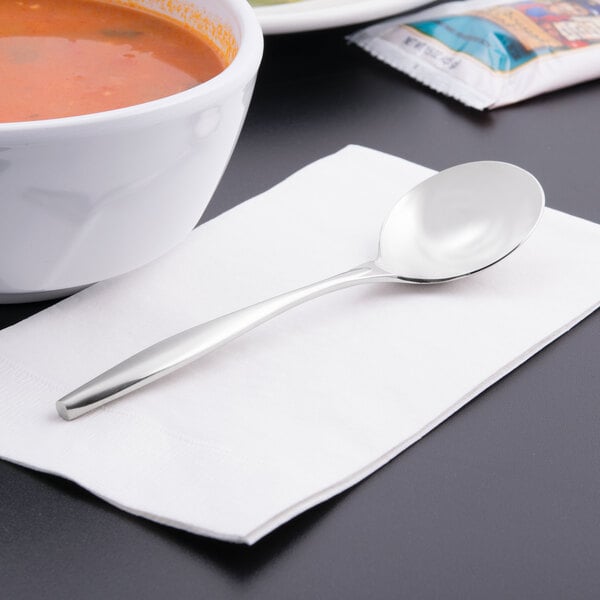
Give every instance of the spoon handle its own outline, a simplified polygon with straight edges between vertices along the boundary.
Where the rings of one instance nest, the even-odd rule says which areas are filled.
[[[318,282],[274,297],[214,319],[174,335],[145,349],[113,367],[57,401],[56,406],[59,415],[66,420],[72,420],[156,380],[184,366],[277,315],[304,302],[333,291],[365,282],[390,281],[393,277],[381,270],[373,263],[368,263]]]

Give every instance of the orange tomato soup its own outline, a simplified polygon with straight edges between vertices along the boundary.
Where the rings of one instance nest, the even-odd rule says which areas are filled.
[[[201,35],[170,19],[150,12],[94,0],[0,0],[0,122],[16,122],[79,115],[124,107],[160,98],[188,89],[213,77],[224,69],[225,63],[213,48]]]

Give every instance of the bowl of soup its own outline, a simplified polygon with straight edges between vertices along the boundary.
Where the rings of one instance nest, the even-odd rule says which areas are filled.
[[[0,302],[27,301],[62,296],[76,289],[133,270],[162,255],[186,237],[199,220],[226,167],[246,115],[262,53],[262,32],[247,0],[1,0],[0,15]]]

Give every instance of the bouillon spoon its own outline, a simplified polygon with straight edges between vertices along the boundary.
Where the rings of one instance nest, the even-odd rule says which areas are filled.
[[[430,177],[403,196],[390,212],[380,232],[379,255],[375,260],[319,282],[277,296],[188,329],[151,346],[110,369],[57,401],[57,411],[65,420],[71,420],[145,385],[185,365],[290,308],[329,292],[362,283],[387,282],[426,284],[446,282],[467,276],[493,265],[514,251],[531,233],[541,216],[544,205],[544,190],[533,176],[521,168],[502,162],[482,161],[455,166]]]

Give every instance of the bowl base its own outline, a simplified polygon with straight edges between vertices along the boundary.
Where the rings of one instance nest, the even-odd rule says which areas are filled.
[[[49,300],[63,298],[79,291],[89,286],[85,285],[83,286],[79,286],[57,290],[34,292],[0,293],[0,304],[10,304],[39,302]]]

